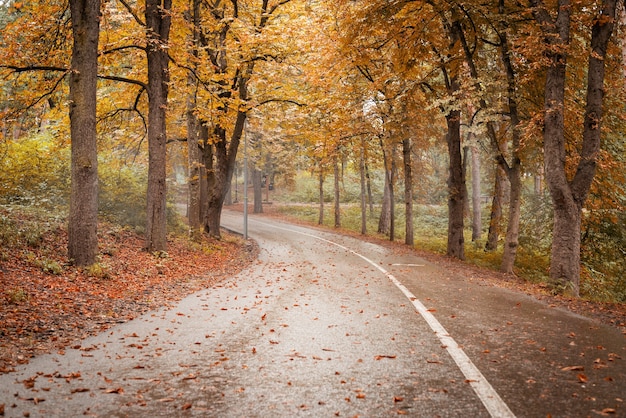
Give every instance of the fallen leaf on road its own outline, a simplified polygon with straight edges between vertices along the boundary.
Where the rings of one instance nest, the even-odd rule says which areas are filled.
[[[380,360],[384,358],[390,359],[394,359],[397,357],[394,355],[377,355],[376,357],[375,355],[375,360]]]
[[[584,366],[583,366],[577,365],[579,366],[569,366],[561,368],[562,371],[582,371],[584,370]]]
[[[580,383],[587,383],[588,381],[588,379],[586,375],[581,373],[580,372],[577,376],[578,379]]]
[[[113,388],[107,389],[106,388],[105,393],[118,394],[123,394],[124,392],[123,388],[119,387],[117,388]]]

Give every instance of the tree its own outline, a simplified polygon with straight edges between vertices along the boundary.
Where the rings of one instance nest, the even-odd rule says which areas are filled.
[[[608,43],[615,25],[618,0],[602,0],[592,24],[588,64],[584,121],[582,129],[582,142],[573,177],[567,174],[567,157],[573,152],[566,149],[564,122],[566,87],[566,76],[568,65],[568,47],[570,43],[570,28],[573,10],[570,0],[558,0],[554,19],[542,0],[530,0],[534,15],[544,34],[545,52],[548,62],[546,77],[544,105],[544,146],[547,180],[554,207],[554,222],[550,269],[550,276],[554,283],[563,287],[566,292],[577,296],[579,292],[580,272],[580,252],[582,211],[595,174],[600,145],[603,109],[605,66]]]
[[[98,159],[96,143],[96,106],[98,63],[98,50],[100,11],[100,0],[70,0],[73,37],[73,45],[69,84],[70,88],[69,94],[71,143],[71,188],[68,233],[68,256],[77,266],[87,266],[95,263],[98,249],[97,229],[98,211]]]
[[[149,113],[148,118],[148,139],[149,155],[146,224],[145,248],[149,251],[165,251],[167,247],[166,212],[166,143],[167,139],[166,130],[166,116],[169,87],[169,67],[168,44],[171,22],[171,0],[146,0],[145,14],[147,43],[146,47],[148,80]]]

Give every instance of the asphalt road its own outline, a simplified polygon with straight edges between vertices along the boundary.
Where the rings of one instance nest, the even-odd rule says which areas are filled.
[[[178,416],[225,417],[383,417],[401,415],[420,417],[545,417],[626,416],[626,340],[619,331],[539,302],[523,294],[495,287],[476,277],[457,277],[405,251],[394,251],[357,239],[250,216],[249,235],[261,245],[260,260],[234,278],[189,297],[176,306],[158,311],[121,325],[60,354],[39,356],[13,373],[0,375],[0,404],[5,403],[5,416],[56,417],[89,416],[126,417]],[[242,230],[241,214],[225,212],[222,224],[236,230]]]

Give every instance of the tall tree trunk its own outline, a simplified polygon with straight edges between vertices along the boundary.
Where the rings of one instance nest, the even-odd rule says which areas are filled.
[[[511,164],[507,163],[503,152],[500,152],[498,159],[500,166],[506,171],[510,185],[509,202],[509,215],[503,255],[500,270],[506,273],[512,274],[515,262],[519,241],[519,228],[521,212],[522,187],[521,170],[521,160],[519,156],[521,140],[519,131],[520,119],[517,102],[517,88],[516,75],[512,63],[507,32],[507,25],[502,21],[500,35],[500,54],[507,78],[507,97],[512,135]],[[500,0],[499,9],[501,16],[505,16],[504,0]]]
[[[365,166],[365,170],[367,189],[367,198],[368,196],[369,209],[370,215],[373,215],[374,207],[373,197],[371,185],[371,179],[370,175],[369,168],[366,161],[364,159]]]
[[[320,166],[318,181],[319,203],[319,212],[318,223],[319,225],[323,225],[324,221],[324,186],[323,188],[324,182],[324,177],[323,170]]]
[[[360,189],[360,198],[361,220],[361,234],[367,234],[367,200],[366,175],[365,152],[365,144],[362,140],[359,156]]]
[[[195,58],[192,63],[192,71],[189,72],[187,84],[189,88],[186,105],[187,109],[187,137],[188,171],[188,208],[187,213],[190,239],[194,241],[200,241],[202,231],[201,204],[201,174],[202,160],[201,149],[199,145],[199,133],[200,129],[198,117],[196,112],[197,106],[197,93],[198,81],[195,75],[197,67],[198,50],[200,42],[200,0],[190,0],[190,6],[189,17],[191,21],[192,33],[190,41],[192,45],[191,55]]]
[[[411,140],[407,138],[403,140],[402,144],[403,148],[404,177],[405,189],[405,245],[414,246],[413,209],[413,185],[412,166],[411,155],[412,147]]]
[[[100,0],[71,0],[70,5],[73,35],[73,46],[69,86],[71,150],[71,184],[68,232],[68,256],[77,266],[87,266],[95,263],[98,250],[97,230],[98,218],[98,174],[96,120],[97,67],[100,12]]]
[[[388,235],[390,228],[390,213],[391,209],[390,196],[390,180],[389,180],[391,176],[388,169],[385,169],[384,182],[383,193],[383,197],[381,207],[381,212],[379,218],[378,228],[377,233]]]
[[[340,198],[340,172],[339,168],[338,159],[336,155],[333,160],[334,172],[334,227],[338,229],[341,225]]]
[[[476,241],[480,239],[482,232],[482,215],[481,192],[480,160],[479,150],[473,145],[470,150],[471,154],[472,189],[472,241]]]
[[[460,118],[460,111],[456,110],[451,110],[446,117],[448,130],[447,135],[447,141],[449,161],[448,194],[448,232],[447,255],[463,260],[465,258],[464,253],[464,217],[465,183],[461,151]]]
[[[580,270],[580,242],[582,210],[595,174],[601,136],[602,109],[604,93],[605,60],[608,43],[612,33],[616,18],[617,0],[605,0],[601,2],[600,14],[593,21],[587,79],[587,89],[582,148],[580,152],[580,159],[573,179],[568,181],[565,164],[567,156],[564,134],[565,81],[567,61],[567,49],[570,40],[569,35],[572,8],[569,0],[559,0],[556,20],[553,20],[547,10],[539,0],[532,0],[534,14],[545,33],[546,54],[550,62],[546,76],[544,122],[544,147],[546,166],[546,176],[554,206],[554,224],[550,271],[551,281],[564,288],[565,292],[577,296],[579,292]]]
[[[254,195],[254,204],[253,213],[263,213],[262,198],[263,191],[262,180],[262,171],[255,166],[254,165],[252,172],[252,176]]]
[[[220,226],[222,210],[227,190],[231,183],[235,165],[238,147],[242,137],[245,121],[247,116],[244,110],[238,112],[234,128],[229,142],[227,139],[227,134],[226,129],[218,125],[213,128],[213,136],[212,140],[215,142],[213,146],[214,152],[214,163],[211,171],[207,166],[207,175],[209,176],[208,207],[207,216],[205,220],[205,228],[211,237],[217,238],[221,238]],[[240,87],[239,97],[243,100],[247,100],[247,91],[242,91],[247,87]],[[247,185],[244,185],[244,193],[247,193]]]
[[[147,37],[148,97],[149,101],[148,120],[148,144],[149,158],[148,177],[145,248],[149,251],[165,251],[167,247],[166,205],[166,112],[168,95],[169,75],[168,67],[169,63],[167,44],[168,44],[171,21],[171,0],[147,0],[145,12]]]
[[[487,241],[485,247],[485,251],[495,251],[497,248],[500,235],[500,225],[502,221],[502,209],[504,197],[504,184],[506,181],[506,174],[503,168],[498,164],[495,165],[495,173],[494,188],[490,213],[490,220]]]

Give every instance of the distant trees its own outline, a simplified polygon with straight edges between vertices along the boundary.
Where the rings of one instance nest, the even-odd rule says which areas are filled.
[[[619,139],[625,130],[618,108],[624,93],[623,42],[612,42],[614,32],[624,33],[617,14],[623,7],[623,0],[599,0],[590,5],[568,0],[514,2],[503,0],[320,1],[303,3],[281,0],[198,1],[147,0],[143,3],[70,0],[68,10],[62,1],[4,2],[0,7],[1,47],[3,142],[46,125],[46,116],[61,121],[58,113],[69,96],[72,155],[72,190],[70,202],[70,257],[78,264],[93,264],[97,251],[97,186],[98,157],[128,159],[147,166],[145,246],[148,251],[166,251],[167,177],[173,170],[167,152],[175,148],[187,166],[190,235],[198,240],[203,232],[219,238],[221,213],[232,179],[247,119],[254,112],[259,140],[278,158],[300,154],[319,183],[320,223],[324,220],[325,177],[334,175],[334,225],[342,226],[340,203],[346,171],[359,172],[361,231],[366,233],[373,206],[370,172],[385,172],[378,230],[394,240],[397,235],[394,204],[404,199],[404,234],[407,245],[414,244],[414,204],[429,176],[441,175],[428,167],[425,155],[446,148],[447,184],[436,195],[446,194],[448,206],[447,254],[455,258],[465,258],[465,218],[469,215],[468,186],[474,191],[474,240],[481,241],[481,187],[493,197],[485,249],[502,248],[501,270],[513,274],[521,241],[526,176],[545,174],[554,212],[550,275],[560,288],[579,293],[581,233],[590,219],[615,225],[604,208],[620,209],[625,193],[619,181],[624,163]],[[463,149],[472,149],[474,171],[467,170]],[[465,184],[469,172],[474,183]]]

